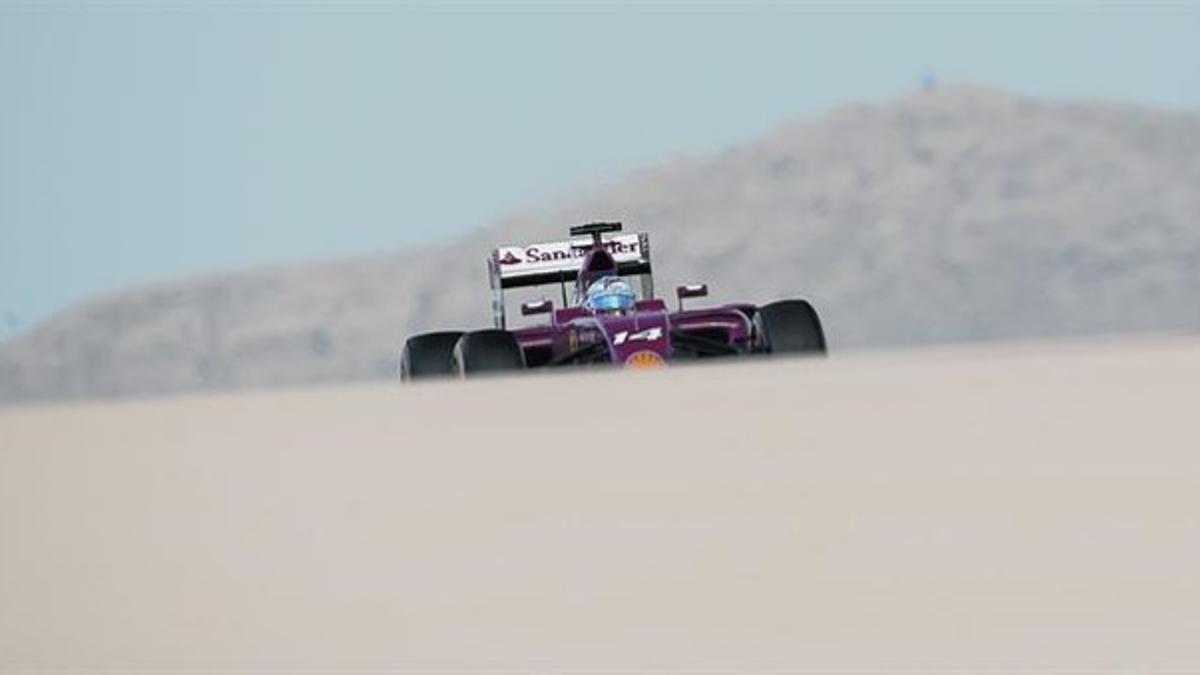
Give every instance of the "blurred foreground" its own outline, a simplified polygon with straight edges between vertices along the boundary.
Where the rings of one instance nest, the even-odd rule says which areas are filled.
[[[429,672],[498,669],[547,672],[685,670],[884,672],[1013,668],[1153,671],[1200,666],[1200,538],[1200,468],[1195,421],[1200,339],[1170,339],[912,352],[838,359],[678,368],[660,372],[563,375],[409,387],[368,386],[0,410],[0,670],[25,671],[35,665],[135,671],[241,672],[315,669]]]

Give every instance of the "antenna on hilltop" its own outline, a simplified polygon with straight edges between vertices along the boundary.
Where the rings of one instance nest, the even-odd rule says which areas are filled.
[[[937,77],[935,72],[931,67],[926,67],[921,74],[920,82],[922,90],[927,92],[932,91],[937,88]]]

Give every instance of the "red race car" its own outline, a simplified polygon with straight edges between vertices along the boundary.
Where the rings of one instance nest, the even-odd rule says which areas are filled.
[[[400,374],[403,381],[447,375],[471,376],[476,374],[601,364],[640,368],[655,367],[682,360],[767,354],[823,355],[827,348],[818,312],[804,299],[783,300],[763,305],[740,303],[686,310],[683,301],[708,295],[704,283],[677,286],[678,309],[671,311],[654,293],[648,234],[621,234],[621,223],[594,223],[570,228],[573,240],[518,246],[505,246],[494,251],[488,261],[493,300],[494,329],[432,332],[409,337],[401,351]],[[561,291],[560,307],[545,297],[520,304],[524,316],[547,315],[547,322],[509,330],[504,296],[507,289],[555,285]]]

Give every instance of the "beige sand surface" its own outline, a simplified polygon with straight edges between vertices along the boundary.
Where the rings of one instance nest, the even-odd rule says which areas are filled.
[[[491,672],[1097,672],[1200,672],[1200,338],[1177,338],[1059,345],[930,350],[796,362],[680,368],[660,372],[565,375],[409,387],[354,387],[0,410],[0,670],[22,672],[44,667],[116,672]]]

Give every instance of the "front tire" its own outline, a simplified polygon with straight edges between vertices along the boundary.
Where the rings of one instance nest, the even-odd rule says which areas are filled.
[[[755,351],[759,353],[797,355],[824,355],[827,351],[825,338],[820,319],[815,309],[806,300],[795,299],[775,302],[760,307],[755,314],[753,321],[755,340]]]
[[[452,353],[458,341],[462,335],[462,331],[446,331],[418,335],[408,338],[401,351],[400,362],[400,381],[405,382],[422,379],[451,376],[453,374],[452,363]]]
[[[452,373],[460,377],[472,377],[482,374],[497,374],[524,370],[526,366],[523,352],[513,334],[507,331],[491,329],[471,332],[461,335],[451,355]]]

